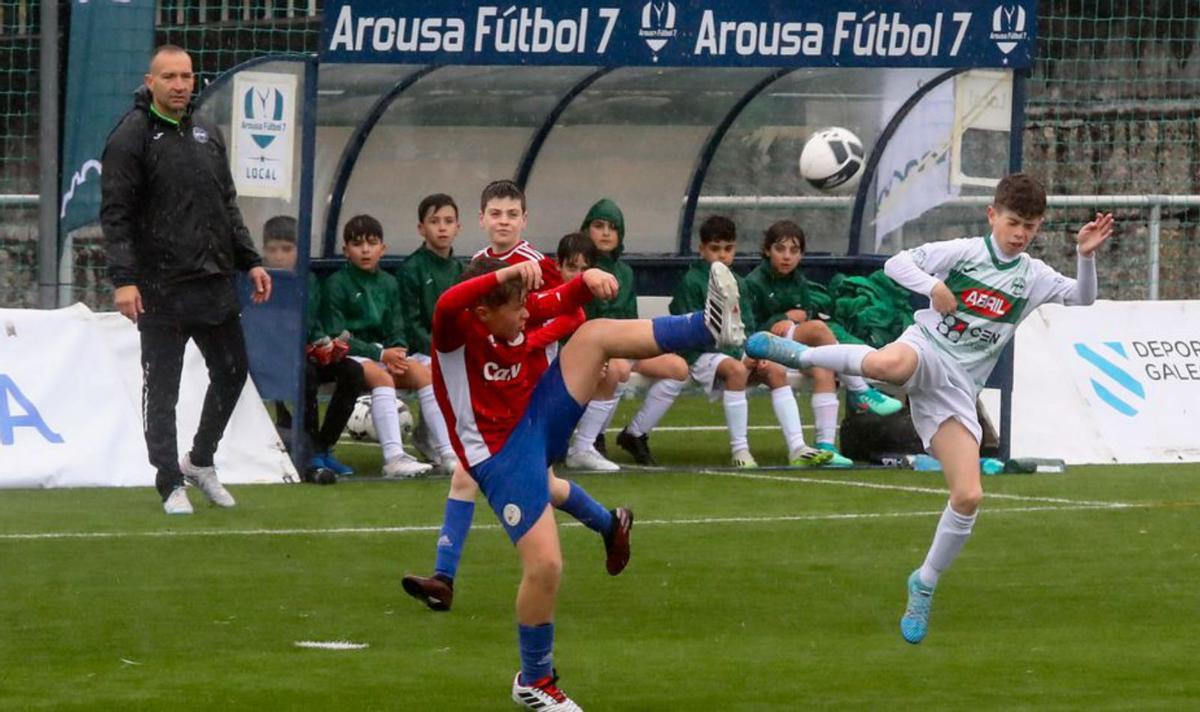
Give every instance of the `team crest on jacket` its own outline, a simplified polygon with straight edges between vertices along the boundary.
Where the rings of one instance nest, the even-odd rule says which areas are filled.
[[[209,139],[209,136],[205,129],[199,126],[192,126],[192,134],[195,141],[199,143],[207,143]]]

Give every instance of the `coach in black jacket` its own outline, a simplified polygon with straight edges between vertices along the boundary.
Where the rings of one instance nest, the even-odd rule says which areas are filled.
[[[190,56],[179,47],[164,45],[154,51],[145,85],[136,92],[134,105],[109,136],[102,159],[102,223],[116,308],[137,324],[141,335],[144,428],[150,462],[157,470],[156,485],[168,514],[192,514],[184,480],[200,488],[213,504],[230,508],[236,503],[217,478],[212,459],[247,377],[247,358],[234,279],[238,271],[247,271],[254,287],[253,301],[260,303],[270,298],[271,284],[239,211],[223,139],[216,126],[189,111],[195,81]],[[210,381],[193,447],[181,462],[178,458],[175,414],[185,345],[193,338],[206,361]]]

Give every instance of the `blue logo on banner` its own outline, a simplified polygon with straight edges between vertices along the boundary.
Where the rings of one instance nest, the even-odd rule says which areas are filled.
[[[37,430],[46,441],[59,445],[64,442],[63,438],[49,428],[35,406],[22,392],[11,378],[6,374],[0,373],[0,445],[13,445],[15,441],[15,429],[19,427],[31,427]],[[9,407],[10,398],[22,410],[24,414],[13,414]]]
[[[1129,417],[1135,416],[1139,411],[1137,406],[1139,401],[1145,401],[1146,395],[1142,383],[1114,361],[1082,343],[1075,343],[1074,347],[1077,354],[1086,362],[1097,369],[1104,378],[1098,381],[1096,377],[1090,379],[1093,390],[1102,401],[1118,412]],[[1124,346],[1119,342],[1105,342],[1104,346],[1125,361],[1129,361]]]
[[[284,97],[278,89],[271,87],[261,90],[255,87],[250,87],[245,93],[243,99],[243,115],[246,120],[262,122],[266,121],[281,122],[284,114]],[[276,138],[278,133],[252,133],[251,136],[260,149],[266,149]]]

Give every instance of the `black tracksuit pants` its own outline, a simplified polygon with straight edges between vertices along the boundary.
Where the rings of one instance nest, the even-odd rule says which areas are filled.
[[[156,487],[164,501],[173,489],[184,484],[179,462],[175,411],[178,400],[184,352],[189,339],[194,340],[205,360],[210,381],[203,404],[199,426],[191,450],[191,461],[198,466],[211,466],[213,456],[232,414],[247,377],[248,359],[239,315],[235,315],[215,325],[192,323],[164,323],[157,321],[139,324],[144,385],[143,392],[143,423],[150,463],[157,470]]]
[[[363,368],[360,363],[350,358],[345,358],[321,367],[310,361],[306,361],[305,384],[307,406],[304,425],[305,431],[315,452],[323,452],[331,449],[337,442],[353,411],[357,397],[365,387]],[[318,429],[318,388],[323,383],[335,383],[335,388],[328,405],[323,422]],[[291,415],[284,402],[276,401],[277,425],[286,428],[292,427]]]

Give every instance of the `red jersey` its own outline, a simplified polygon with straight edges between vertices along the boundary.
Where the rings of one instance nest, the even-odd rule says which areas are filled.
[[[529,294],[524,305],[529,312],[525,330],[509,343],[498,341],[472,312],[482,296],[499,284],[494,272],[457,284],[442,294],[436,305],[433,320],[433,386],[448,428],[452,445],[461,461],[472,467],[499,452],[525,412],[532,391],[548,365],[547,348],[574,332],[583,323],[582,306],[591,300],[592,294],[580,277],[553,289]]]
[[[526,240],[520,240],[515,246],[502,253],[497,252],[490,246],[475,253],[474,258],[486,256],[501,260],[510,266],[524,262],[531,261],[537,261],[542,269],[543,285],[542,289],[551,289],[564,283],[556,261],[542,253]]]

